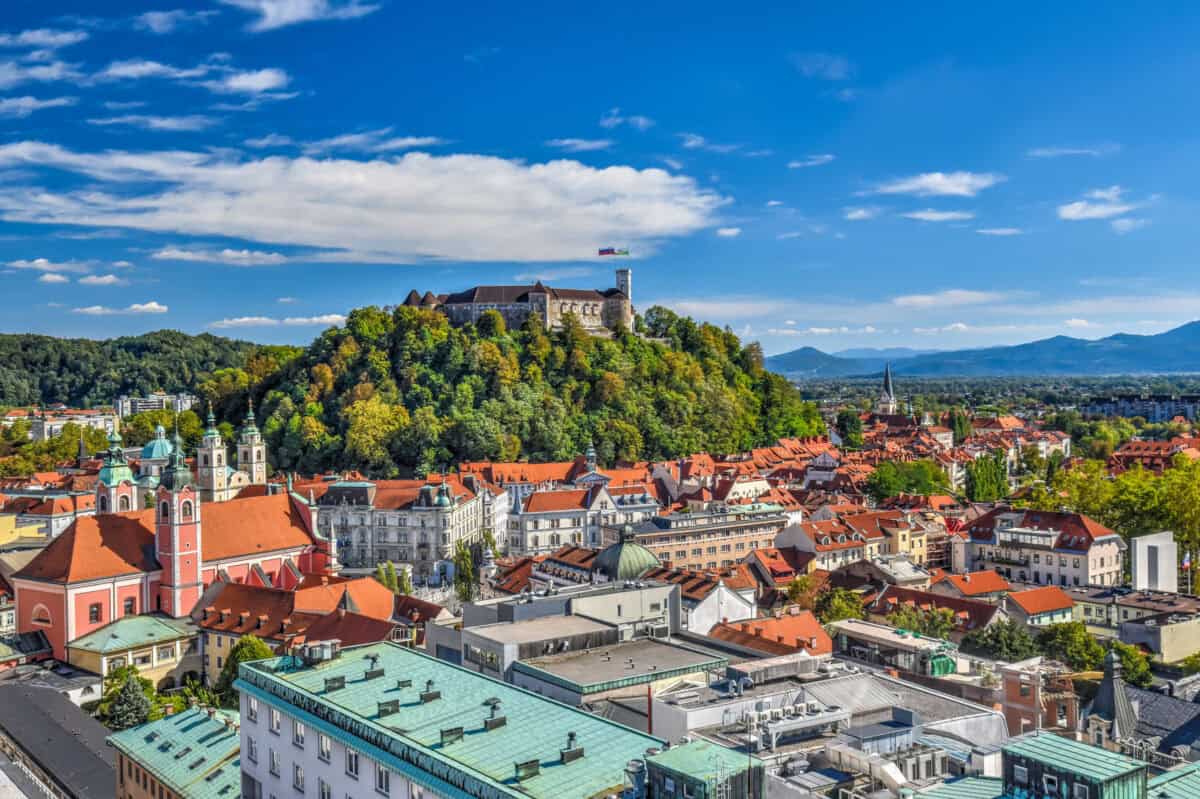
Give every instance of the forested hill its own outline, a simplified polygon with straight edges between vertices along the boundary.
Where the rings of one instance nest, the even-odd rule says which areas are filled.
[[[452,327],[441,313],[404,306],[390,311],[370,306],[351,312],[344,327],[328,329],[300,355],[260,382],[236,369],[224,370],[201,388],[212,395],[226,418],[240,419],[249,382],[274,467],[303,471],[354,468],[376,475],[423,473],[466,459],[571,459],[594,443],[601,461],[667,458],[697,451],[728,453],[775,441],[778,437],[817,434],[824,429],[816,410],[784,378],[764,370],[758,344],[744,346],[732,332],[654,308],[638,320],[639,336],[625,331],[610,339],[592,337],[572,322],[559,331],[545,332],[538,323],[508,331],[498,313],[487,313],[477,326]]]
[[[0,334],[0,405],[28,405],[36,403],[65,403],[76,408],[108,405],[120,394],[139,395],[155,390],[172,392],[183,390],[195,391],[205,375],[219,369],[255,367],[249,362],[255,354],[286,353],[289,348],[260,347],[250,343],[205,334],[194,336],[175,331],[164,330],[137,336],[103,340],[54,338],[49,336]],[[259,371],[274,368],[269,364],[262,364]]]

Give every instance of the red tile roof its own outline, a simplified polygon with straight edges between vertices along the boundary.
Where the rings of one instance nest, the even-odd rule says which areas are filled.
[[[966,632],[984,627],[991,622],[1000,610],[999,606],[977,600],[949,596],[921,590],[905,588],[888,584],[873,601],[870,608],[872,613],[881,616],[887,616],[901,604],[912,606],[925,610],[933,608],[943,608],[951,610],[955,614],[957,631]]]
[[[944,574],[944,579],[953,585],[965,596],[971,597],[1011,590],[1011,586],[1003,576],[992,570],[985,570],[963,574]]]
[[[313,620],[291,642],[292,646],[297,646],[306,641],[337,639],[342,647],[355,646],[389,640],[397,624],[391,620],[377,618],[357,613],[339,610],[335,610]]]
[[[1075,604],[1068,594],[1056,586],[1044,586],[1008,594],[1008,598],[1024,611],[1029,616],[1055,611],[1071,609]]]
[[[155,571],[160,567],[155,557],[153,529],[156,511],[152,510],[79,517],[16,575],[21,578],[66,583]],[[220,503],[205,503],[201,510],[203,558],[207,562],[305,547],[313,543],[305,522],[287,494],[232,500]]]
[[[1091,518],[1078,513],[1020,510],[1001,505],[991,510],[973,521],[966,529],[973,540],[987,541],[993,538],[999,516],[1015,513],[1019,515],[1015,526],[1031,529],[1061,532],[1055,543],[1055,548],[1082,551],[1087,551],[1096,539],[1115,537],[1116,533]]]
[[[785,548],[761,548],[753,550],[748,557],[748,562],[757,565],[759,572],[770,577],[776,587],[783,587],[799,576],[806,573],[809,565],[815,557],[814,553],[801,551],[792,546]]]
[[[539,491],[531,494],[526,498],[524,510],[529,513],[581,510],[589,507],[591,490],[586,489],[570,490]]]
[[[774,655],[787,654],[804,651],[812,655],[827,655],[832,653],[832,640],[810,610],[789,609],[780,616],[763,618],[730,623],[718,623],[707,633],[711,637]]]

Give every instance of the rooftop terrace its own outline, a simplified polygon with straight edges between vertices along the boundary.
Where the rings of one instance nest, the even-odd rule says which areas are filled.
[[[728,659],[675,644],[651,639],[642,639],[620,644],[523,661],[514,664],[514,670],[583,693],[591,693],[634,684],[638,684],[701,671],[722,670],[728,665]]]

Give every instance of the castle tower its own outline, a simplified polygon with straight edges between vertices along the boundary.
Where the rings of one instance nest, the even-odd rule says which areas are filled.
[[[633,299],[632,294],[632,269],[625,267],[616,270],[616,288],[623,293],[628,300],[632,303]]]
[[[173,617],[180,618],[189,614],[199,599],[203,590],[202,569],[202,544],[200,514],[200,500],[191,472],[184,459],[181,438],[176,433],[173,450],[161,475],[155,498],[155,552],[162,569],[155,608]]]
[[[266,485],[267,479],[265,444],[255,422],[253,404],[251,399],[248,408],[248,412],[241,431],[238,443],[238,468],[249,476],[251,485]]]
[[[103,455],[104,463],[99,473],[96,491],[96,511],[99,514],[130,511],[136,509],[136,490],[133,473],[125,457],[120,435],[115,431],[108,436],[109,448]]]
[[[229,499],[229,472],[227,460],[227,449],[222,439],[210,404],[206,428],[197,452],[198,485],[201,499],[210,502],[221,502]]]
[[[895,394],[891,370],[890,363],[886,363],[885,368],[882,391],[880,396],[876,404],[876,413],[882,415],[892,415],[896,414],[898,405]]]

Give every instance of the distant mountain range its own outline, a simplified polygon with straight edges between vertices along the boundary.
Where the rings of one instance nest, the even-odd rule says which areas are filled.
[[[922,351],[905,348],[844,350],[834,356],[809,346],[768,357],[766,363],[769,369],[794,378],[869,376],[880,373],[885,363],[891,361],[894,374],[917,376],[1003,376],[1152,374],[1200,372],[1200,321],[1195,321],[1156,335],[1117,334],[1097,340],[1058,336],[1018,345],[948,351]]]

